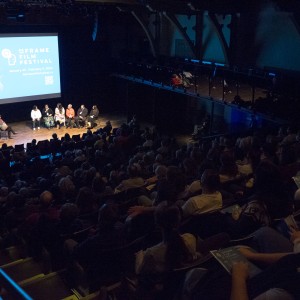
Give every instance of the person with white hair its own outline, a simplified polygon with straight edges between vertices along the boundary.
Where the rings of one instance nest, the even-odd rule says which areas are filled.
[[[119,192],[132,188],[136,188],[144,186],[145,182],[144,180],[140,175],[141,168],[139,164],[135,163],[133,163],[127,167],[127,173],[129,177],[129,178],[124,180],[117,186],[115,191],[116,193]]]

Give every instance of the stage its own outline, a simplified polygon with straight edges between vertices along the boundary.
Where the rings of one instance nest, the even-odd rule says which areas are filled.
[[[13,139],[0,139],[0,146],[5,142],[8,146],[12,146],[24,144],[25,148],[27,143],[32,141],[32,139],[36,139],[38,141],[44,140],[51,139],[53,133],[57,133],[58,137],[60,138],[68,132],[72,138],[72,135],[76,135],[80,134],[82,137],[82,134],[87,132],[87,128],[67,128],[63,126],[59,129],[55,128],[48,129],[42,126],[39,130],[32,130],[32,124],[31,119],[27,121],[17,122],[8,124],[18,133],[14,135],[12,134]],[[110,120],[113,128],[119,127],[122,123],[127,122],[126,116],[114,115],[109,114],[105,115],[102,115],[98,118],[97,123],[97,127],[94,128],[93,131],[105,126],[106,121]]]

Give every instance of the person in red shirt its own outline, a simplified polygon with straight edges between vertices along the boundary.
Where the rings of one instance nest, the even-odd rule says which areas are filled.
[[[182,86],[183,84],[182,80],[177,74],[173,74],[171,80],[172,87],[173,86],[177,87],[178,86]]]
[[[74,124],[75,111],[74,110],[72,107],[72,104],[69,104],[66,110],[66,125],[67,129],[68,127],[72,128]]]

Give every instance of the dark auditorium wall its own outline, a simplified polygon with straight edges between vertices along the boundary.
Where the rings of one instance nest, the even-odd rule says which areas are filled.
[[[264,5],[258,13],[245,13],[241,15],[240,23],[240,27],[237,46],[238,50],[236,60],[237,64],[241,65],[254,66],[261,68],[293,70],[300,71],[300,59],[299,52],[300,46],[299,15],[297,12],[285,11],[280,11],[274,4],[270,3],[268,5]]]

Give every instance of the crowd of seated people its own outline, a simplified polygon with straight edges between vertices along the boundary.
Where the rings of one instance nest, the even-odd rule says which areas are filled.
[[[60,140],[55,133],[48,143],[37,143],[33,140],[26,149],[18,150],[3,144],[0,150],[0,191],[1,249],[18,244],[26,244],[30,256],[39,257],[45,248],[49,253],[54,269],[69,266],[75,261],[86,266],[86,270],[92,270],[90,277],[94,278],[107,270],[91,266],[97,259],[95,249],[107,250],[122,247],[140,237],[145,239],[139,250],[145,250],[137,256],[137,274],[145,274],[149,271],[161,274],[156,278],[164,278],[163,273],[172,269],[185,266],[198,258],[197,242],[223,232],[231,239],[246,237],[263,228],[273,228],[276,220],[287,217],[299,209],[299,192],[292,178],[299,172],[300,146],[299,136],[290,130],[285,134],[256,132],[237,136],[223,136],[217,139],[203,140],[180,146],[174,137],[162,134],[155,129],[141,128],[136,118],[131,123],[124,123],[118,128],[113,128],[108,120],[105,126],[95,131],[89,130],[81,137],[71,137],[68,133]],[[187,225],[191,218],[200,222],[196,230]],[[234,272],[248,274],[243,265]],[[145,287],[145,281],[152,278],[142,277],[141,287]],[[194,296],[202,293],[201,288],[194,290]],[[294,231],[292,235],[297,236],[299,231]],[[153,231],[155,238],[148,237]],[[288,293],[297,293],[291,288]]]

